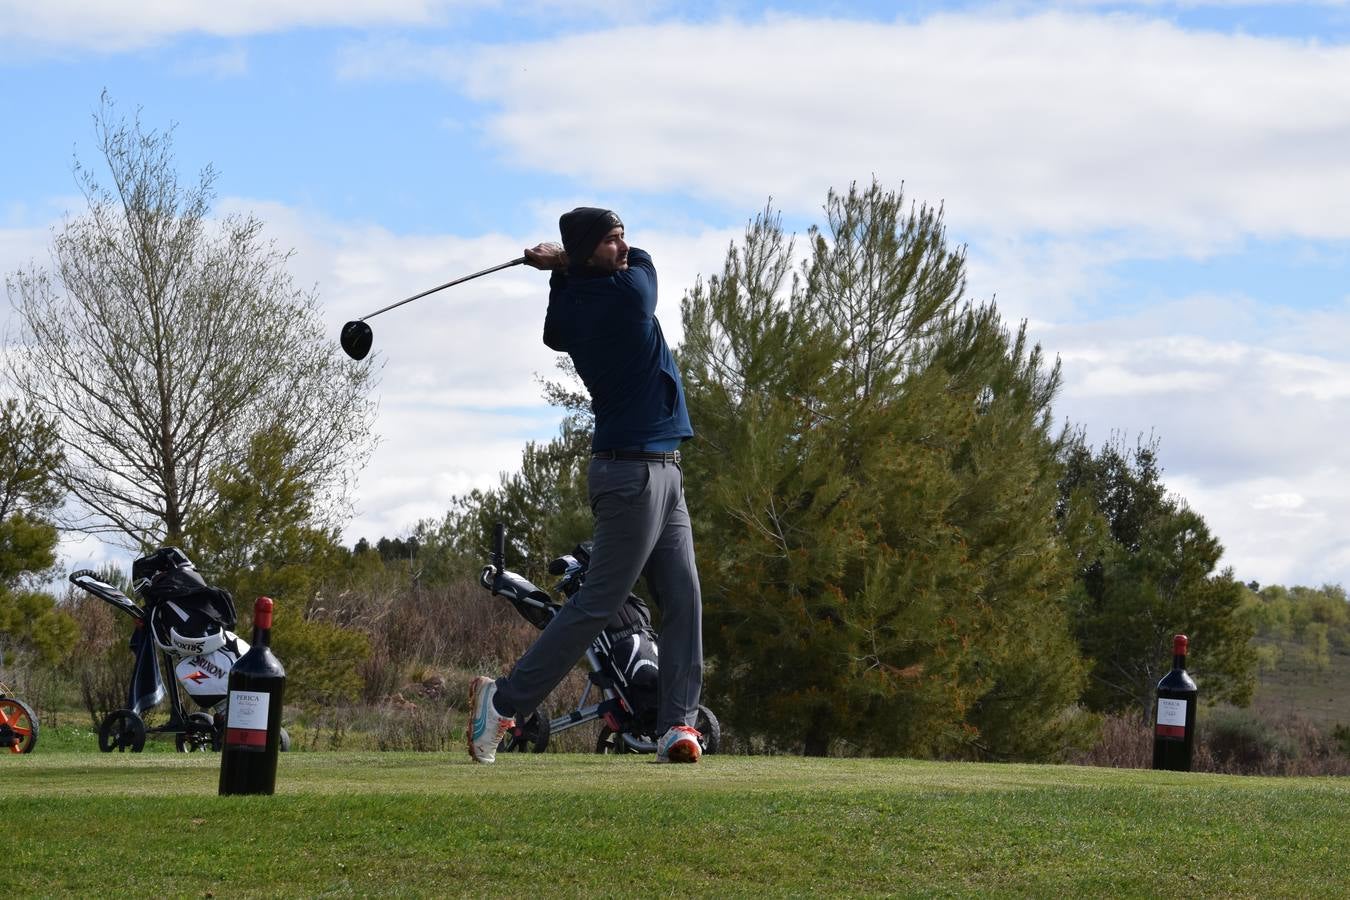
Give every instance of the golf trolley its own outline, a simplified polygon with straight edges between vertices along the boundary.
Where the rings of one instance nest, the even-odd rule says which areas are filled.
[[[504,752],[543,752],[552,734],[602,719],[603,723],[595,747],[597,753],[655,753],[657,739],[658,677],[658,645],[647,604],[631,592],[623,605],[586,651],[587,683],[574,709],[552,720],[543,705],[508,732],[497,749]],[[505,569],[505,528],[500,522],[495,526],[490,562],[481,572],[480,584],[495,596],[504,596],[529,623],[542,631],[563,606],[520,575]],[[572,553],[550,561],[549,574],[561,577],[553,589],[568,600],[582,588],[590,559],[591,541],[578,545]],[[709,708],[699,705],[694,726],[699,733],[704,753],[715,753],[720,745],[720,724]]]
[[[98,579],[92,570],[72,572],[68,580],[132,618],[135,628],[128,644],[135,660],[125,707],[107,714],[99,726],[98,745],[101,752],[141,752],[148,736],[173,735],[178,751],[220,750],[224,732],[230,670],[250,645],[231,631],[238,620],[230,593],[207,585],[185,554],[177,548],[165,547],[132,563],[132,586],[145,603],[140,605],[117,588]],[[168,721],[148,728],[144,715],[167,698],[170,706]],[[187,710],[182,695],[184,690],[200,710]],[[289,749],[289,734],[281,729],[281,750]],[[160,666],[164,666],[176,676],[166,685]]]
[[[0,680],[0,753],[8,752],[14,754],[32,752],[37,742],[39,724],[36,715],[28,705],[12,696],[8,687]]]

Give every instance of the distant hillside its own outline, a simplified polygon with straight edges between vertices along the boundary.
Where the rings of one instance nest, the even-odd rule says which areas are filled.
[[[1332,649],[1329,653],[1330,664],[1324,671],[1299,660],[1301,644],[1293,640],[1261,643],[1281,649],[1284,660],[1274,669],[1260,672],[1252,707],[1263,714],[1274,715],[1292,712],[1328,727],[1338,724],[1350,725],[1350,650],[1342,648]]]
[[[1252,706],[1265,716],[1295,713],[1327,727],[1339,724],[1350,725],[1350,607],[1343,587],[1330,585],[1319,588],[1296,587],[1287,589],[1277,585],[1249,591],[1246,609],[1257,632],[1254,640],[1261,666]]]

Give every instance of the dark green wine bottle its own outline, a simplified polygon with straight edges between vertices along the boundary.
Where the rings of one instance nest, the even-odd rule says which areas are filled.
[[[286,679],[285,670],[270,648],[273,602],[269,597],[259,597],[255,603],[253,640],[250,648],[231,669],[228,681],[229,697],[221,759],[219,794],[274,794],[277,764],[281,740],[281,715]]]

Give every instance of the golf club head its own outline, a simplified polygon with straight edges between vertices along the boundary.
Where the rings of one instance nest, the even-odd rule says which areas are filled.
[[[348,356],[355,360],[361,360],[365,358],[371,349],[373,338],[373,331],[364,321],[348,321],[342,328],[340,339],[341,346]]]

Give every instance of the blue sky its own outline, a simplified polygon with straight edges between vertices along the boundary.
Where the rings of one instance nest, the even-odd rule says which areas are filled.
[[[697,277],[718,271],[726,248],[770,196],[796,231],[813,223],[828,189],[875,177],[920,202],[945,204],[950,238],[968,246],[969,294],[989,299],[1063,362],[1066,382],[1055,411],[1099,443],[1114,433],[1157,435],[1168,484],[1206,517],[1239,577],[1269,583],[1350,582],[1350,426],[1350,102],[1350,4],[1343,2],[965,2],[595,3],[584,0],[248,0],[226,6],[165,0],[140,3],[0,0],[0,115],[10,126],[0,149],[0,269],[45,263],[50,230],[81,205],[70,170],[73,154],[93,162],[91,119],[102,90],[154,129],[176,123],[176,157],[185,175],[214,165],[221,211],[250,210],[289,248],[297,281],[317,286],[331,328],[418,290],[518,255],[520,247],[554,237],[559,212],[584,202],[619,209],[636,244],[652,251],[662,272],[662,321],[677,340],[679,296]],[[380,447],[362,476],[347,539],[406,533],[421,518],[441,515],[451,497],[516,466],[523,440],[550,436],[559,416],[540,402],[536,374],[550,375],[554,358],[539,341],[545,285],[537,274],[513,269],[374,321],[382,358]],[[115,550],[72,538],[64,548],[73,565],[117,557]]]

